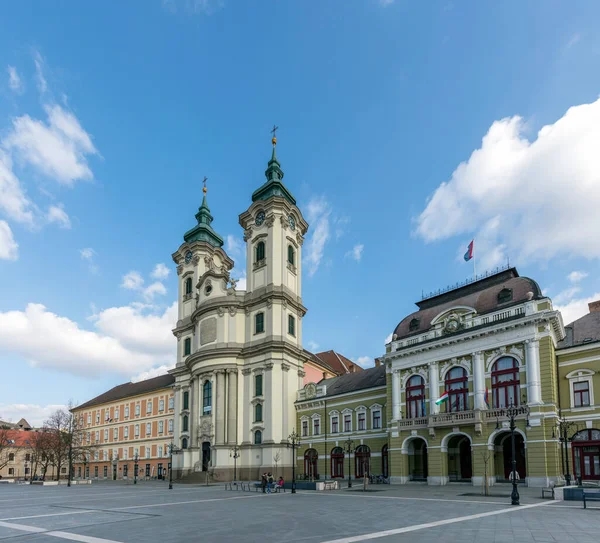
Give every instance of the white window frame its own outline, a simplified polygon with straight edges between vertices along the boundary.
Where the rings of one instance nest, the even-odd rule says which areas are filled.
[[[146,414],[152,414],[153,410],[153,403],[150,399],[148,402],[147,400],[147,405]]]
[[[100,438],[100,434],[99,431],[96,431],[95,434],[95,441],[96,443],[99,442]]]
[[[162,400],[159,400],[159,412],[164,412],[164,408],[165,404],[164,399],[160,399]]]
[[[321,416],[318,414],[313,414],[312,417],[312,425],[311,431],[312,429],[312,435],[316,436],[320,435],[324,432],[323,431],[321,423]],[[315,422],[319,420],[319,433],[315,433]]]
[[[91,413],[88,413],[87,420],[87,424],[90,425],[91,423]]]
[[[124,439],[128,439],[129,435],[129,426],[127,425],[128,426],[124,426],[124,430],[123,435]]]
[[[114,428],[113,431],[113,441],[117,441],[118,439],[118,435],[119,433],[118,428]]]
[[[128,448],[124,448],[123,451],[123,460],[128,460]]]
[[[366,431],[369,429],[367,413],[367,409],[365,406],[361,405],[362,406],[358,406],[355,410],[356,414],[356,430],[359,431]],[[359,428],[359,414],[364,414],[364,428]]]
[[[115,410],[115,415],[114,420],[117,421],[119,420],[120,412],[120,411],[119,407],[116,407]]]
[[[573,371],[566,375],[566,377],[569,381],[570,402],[571,410],[589,410],[595,407],[593,384],[593,377],[596,372],[588,369],[579,369]],[[590,406],[575,406],[574,393],[574,383],[579,383],[582,382],[588,382]]]
[[[140,429],[139,424],[136,424],[134,428],[134,433],[135,437],[139,437],[140,433]]]
[[[168,431],[169,433],[173,433],[174,429],[174,423],[173,419],[169,419],[168,422]]]
[[[372,404],[369,408],[371,412],[371,429],[374,430],[381,430],[383,427],[383,419],[382,421],[383,413],[383,406],[379,404]],[[374,421],[374,416],[376,412],[380,412],[379,413],[380,426],[377,428],[375,428]]]
[[[108,450],[104,450],[103,453],[103,460],[106,461],[108,460]]]
[[[344,409],[342,412],[342,429],[341,433],[350,433],[352,432],[354,427],[353,420],[353,411],[350,409]],[[349,416],[350,418],[350,430],[346,430],[346,417]]]
[[[104,432],[104,441],[107,442],[109,438],[109,433],[108,429],[105,429]]]
[[[100,422],[100,414],[99,410],[96,414],[96,424],[99,424]]]
[[[310,421],[308,416],[305,416],[301,417],[301,437],[308,437],[310,434],[311,428]],[[304,430],[305,426],[305,422],[306,424],[306,434]]]
[[[151,449],[150,447],[146,447],[146,458],[151,458]]]
[[[146,424],[146,436],[152,435],[151,434],[151,423],[149,422],[147,423]]]
[[[124,418],[129,418],[129,406],[125,406],[124,411]]]
[[[135,406],[135,416],[139,416],[140,414],[140,410],[141,408],[139,403],[138,402]]]
[[[158,455],[157,453],[158,458],[161,458],[163,455],[163,446],[161,445],[160,444],[157,448]]]
[[[170,397],[168,403],[168,408],[170,409],[174,409],[174,404],[175,402],[174,397]]]
[[[99,451],[96,450],[94,453],[94,460],[97,461],[99,460]]]
[[[329,412],[329,423],[330,433],[335,434],[340,433],[340,415],[339,411],[335,410],[333,410]],[[333,419],[336,418],[337,416],[338,422],[338,428],[337,432],[333,432]]]
[[[160,434],[164,433],[164,420],[163,422],[162,420],[158,422],[158,433]]]

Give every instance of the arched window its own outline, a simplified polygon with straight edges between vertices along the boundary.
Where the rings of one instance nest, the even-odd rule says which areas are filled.
[[[508,302],[512,301],[513,297],[513,294],[512,289],[504,288],[498,293],[497,300],[499,304],[507,303]]]
[[[203,415],[210,415],[212,412],[212,384],[210,380],[205,380],[203,387]]]
[[[445,387],[448,394],[448,399],[446,403],[446,412],[452,412],[463,411],[468,409],[468,378],[466,370],[461,367],[455,367],[447,372],[445,379]]]
[[[295,251],[292,245],[288,245],[288,254],[287,259],[288,257],[288,263],[292,265],[293,267],[295,264]]]
[[[188,447],[188,442],[187,438],[183,438],[182,441],[182,449],[187,449]]]
[[[389,469],[388,450],[388,446],[387,444],[383,446],[381,454],[381,473],[386,479],[389,475]]]
[[[185,415],[183,416],[182,427],[182,431],[187,432],[188,430],[189,423],[189,419],[187,415]]]
[[[340,447],[334,447],[331,451],[330,458],[331,456],[331,474],[332,478],[344,478],[344,450]]]
[[[419,319],[415,318],[414,318],[410,321],[409,326],[409,331],[415,331],[419,329],[420,322]]]
[[[492,368],[492,384],[493,404],[495,408],[505,408],[511,405],[519,405],[519,388],[520,382],[518,364],[517,360],[511,357],[502,357],[495,362]]]
[[[312,479],[318,478],[318,454],[315,449],[311,448],[306,450],[304,454],[304,475]]]
[[[188,295],[192,293],[192,279],[193,278],[189,277],[185,280],[185,294]]]
[[[416,418],[425,416],[425,385],[423,377],[414,374],[409,380],[407,384],[406,391],[407,418]]]
[[[263,378],[262,374],[259,374],[255,376],[255,396],[262,396],[263,392]]]
[[[256,246],[255,249],[255,262],[258,263],[264,260],[265,258],[265,244],[263,241],[259,241]]]
[[[255,422],[262,422],[263,418],[262,417],[262,404],[258,403],[255,406]]]
[[[363,477],[370,474],[370,448],[365,445],[361,445],[356,448],[355,453],[355,476],[358,478]]]
[[[254,444],[258,444],[257,445],[262,443],[262,433],[260,430],[256,430],[254,434]]]

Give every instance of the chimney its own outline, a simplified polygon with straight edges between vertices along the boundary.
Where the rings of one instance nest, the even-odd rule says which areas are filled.
[[[376,358],[374,359],[375,367],[379,367],[381,364],[381,360],[380,358]]]
[[[327,372],[323,371],[325,372],[322,372],[323,380],[327,379]]]
[[[600,312],[600,300],[596,300],[598,301],[591,302],[588,304],[589,310],[590,313],[599,312]]]

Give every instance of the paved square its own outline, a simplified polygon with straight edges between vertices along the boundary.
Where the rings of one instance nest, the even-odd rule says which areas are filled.
[[[521,489],[521,507],[510,506],[510,486],[493,487],[493,497],[474,496],[473,487],[457,485],[435,488],[417,485],[393,486],[375,485],[366,493],[356,489],[325,493],[305,492],[265,495],[253,492],[225,491],[223,486],[176,485],[170,492],[164,483],[143,483],[136,485],[110,482],[84,486],[43,487],[23,485],[0,485],[0,541],[39,542],[77,541],[89,543],[197,541],[226,542],[235,540],[269,542],[291,541],[348,543],[375,540],[385,543],[417,540],[427,542],[527,542],[554,541],[596,543],[600,540],[600,508],[583,510],[581,503],[542,501],[538,489]]]

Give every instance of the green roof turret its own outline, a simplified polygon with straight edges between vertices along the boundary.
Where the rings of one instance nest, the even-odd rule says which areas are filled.
[[[203,190],[203,198],[201,206],[195,216],[198,224],[193,228],[184,234],[184,238],[185,242],[198,241],[204,241],[216,247],[223,247],[223,239],[214,230],[211,225],[213,218],[208,207],[206,194],[207,194],[206,182],[207,178],[205,177],[203,181],[204,185]]]

